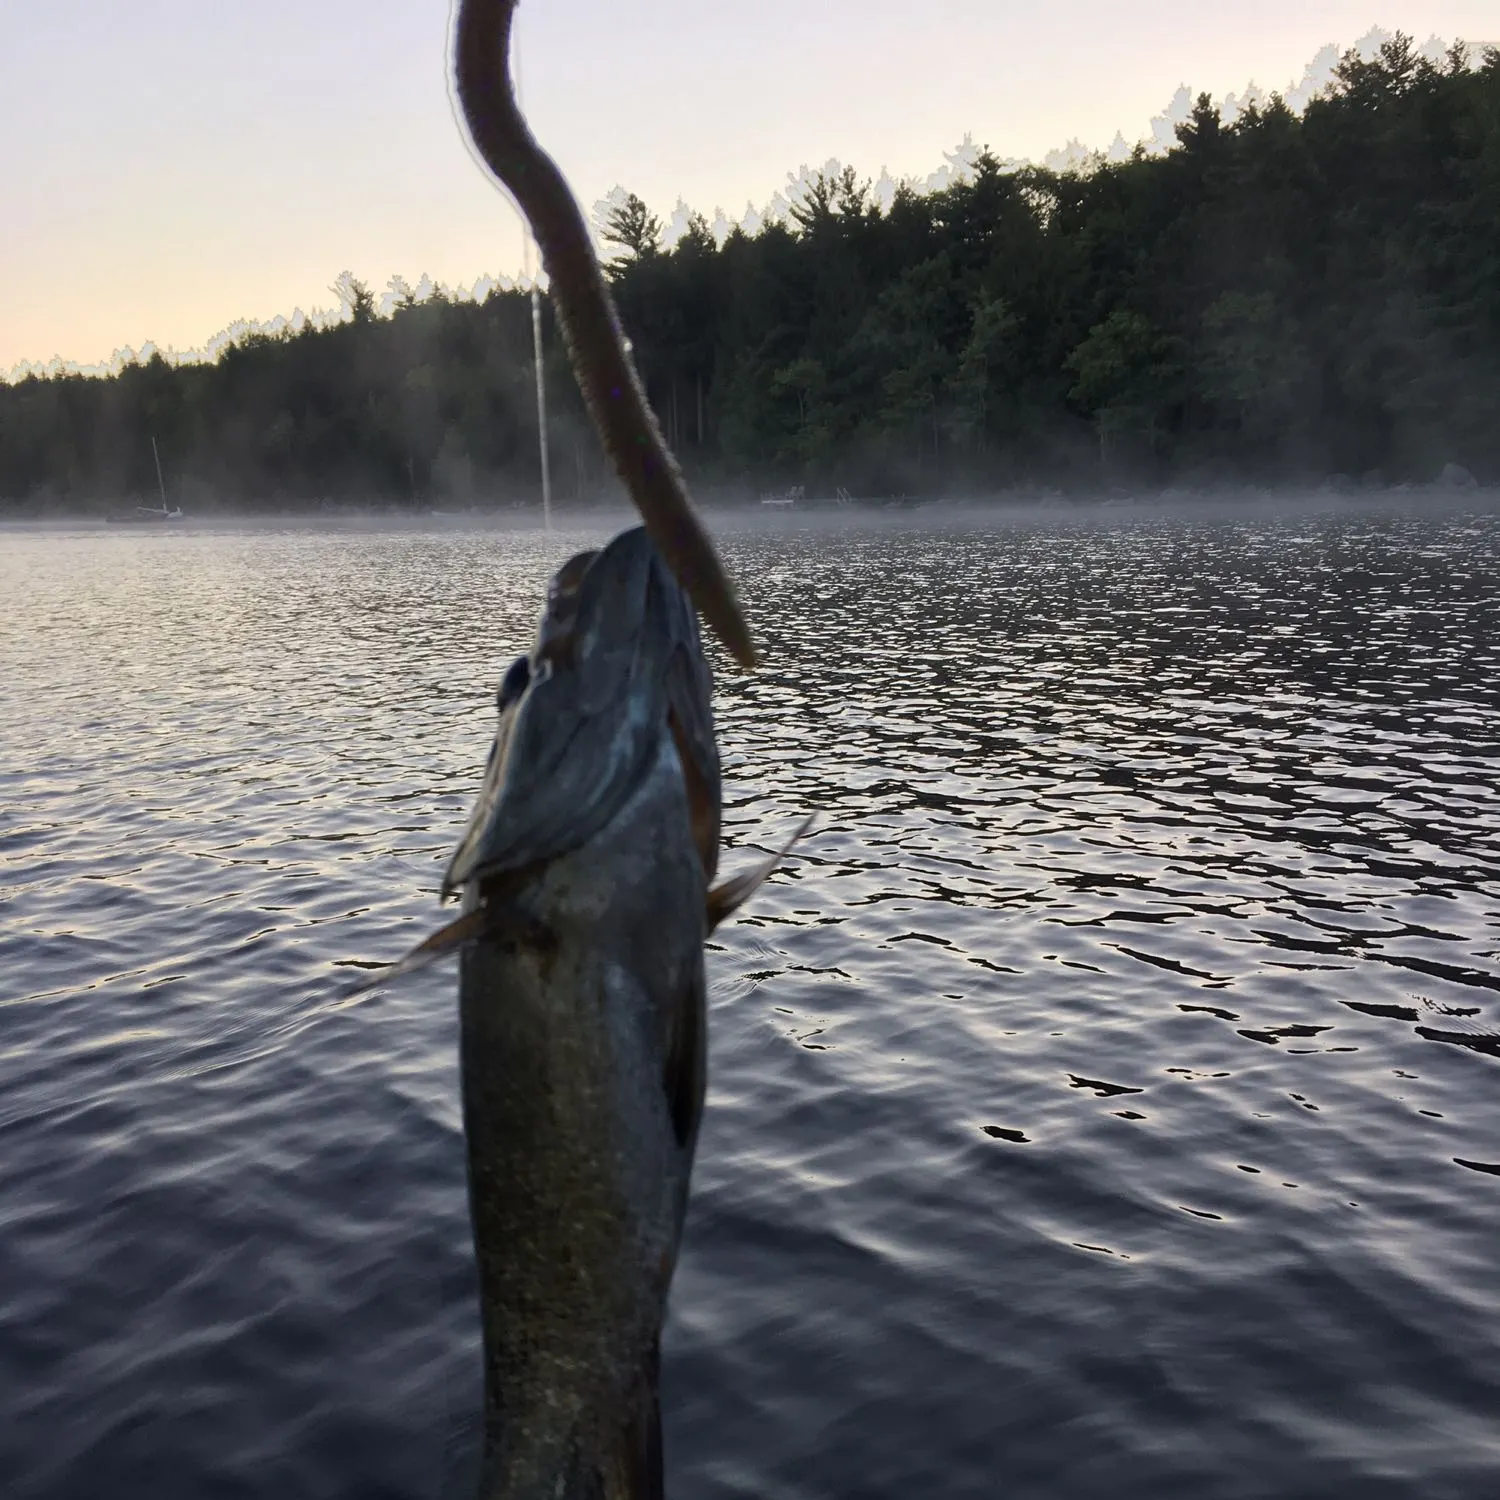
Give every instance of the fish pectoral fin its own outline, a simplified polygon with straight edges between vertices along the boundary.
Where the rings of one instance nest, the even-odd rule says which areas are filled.
[[[526,947],[544,954],[556,949],[556,937],[548,926],[516,908],[507,900],[500,898],[488,900],[431,934],[393,964],[353,987],[341,999],[349,1000],[418,971],[462,947],[465,943],[480,939]]]
[[[706,902],[707,929],[711,933],[767,880],[795,845],[810,829],[814,820],[813,814],[803,820],[780,848],[761,862],[742,874],[730,878],[709,889]]]
[[[485,907],[480,907],[449,923],[419,943],[393,964],[353,987],[341,998],[352,999],[426,967],[431,963],[454,951],[467,941],[483,936],[491,918]]]

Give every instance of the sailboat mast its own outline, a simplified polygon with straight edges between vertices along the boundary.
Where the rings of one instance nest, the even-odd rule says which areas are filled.
[[[524,274],[531,282],[531,299],[538,435],[543,507],[544,530],[551,531],[551,509],[550,468],[548,449],[540,294],[538,284],[540,268],[535,276],[532,272],[533,250],[537,250],[526,218],[522,213]],[[512,38],[514,90],[518,107],[523,105],[523,95],[520,48],[518,35],[513,31]]]
[[[151,440],[156,469],[158,476],[159,489],[161,500],[161,507],[164,513],[168,509],[165,493],[164,483],[157,444],[153,433]]]
[[[551,531],[551,508],[550,467],[548,449],[540,293],[534,281],[531,292],[538,431],[543,502],[544,528]]]

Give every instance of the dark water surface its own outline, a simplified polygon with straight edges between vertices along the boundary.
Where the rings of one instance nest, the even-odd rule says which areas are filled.
[[[1001,1497],[1227,1500],[1500,1497],[1500,731],[1500,517],[1480,505],[1413,516],[1381,508],[994,518],[926,534],[909,522],[832,531],[744,528],[726,540],[769,663],[757,677],[719,676],[731,871],[816,809],[822,827],[712,951],[712,1089],[664,1373],[672,1500]],[[209,533],[0,533],[0,1496],[6,1500],[426,1497],[450,1493],[480,1379],[462,1170],[452,969],[344,1004],[346,985],[434,924],[436,882],[477,785],[499,672],[528,643],[547,570],[584,535],[250,528]]]

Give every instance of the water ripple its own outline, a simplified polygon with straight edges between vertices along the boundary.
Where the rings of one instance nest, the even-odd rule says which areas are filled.
[[[753,905],[711,944],[713,1085],[664,1375],[674,1496],[800,1496],[1485,1497],[1500,1492],[1493,1246],[1500,1231],[1500,614],[1500,521],[1484,506],[1415,516],[1378,507],[999,517],[936,525],[744,525],[726,540],[766,649],[760,674],[719,673],[729,870],[772,848],[806,810],[820,825]],[[0,903],[0,1480],[6,1498],[456,1495],[478,1382],[449,974],[345,1003],[348,975],[392,956],[433,922],[440,869],[468,807],[504,663],[528,641],[547,569],[591,535],[260,527],[146,536],[6,530],[0,555]]]

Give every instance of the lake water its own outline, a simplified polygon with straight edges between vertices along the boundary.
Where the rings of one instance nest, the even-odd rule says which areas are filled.
[[[663,1374],[672,1500],[1007,1497],[1053,1500],[1494,1500],[1500,1484],[1500,510],[1481,501],[1408,513],[1383,505],[1136,510],[720,528],[767,660],[757,676],[718,675],[731,872],[815,810],[821,826],[710,952],[712,1088]],[[347,986],[439,921],[436,887],[488,749],[497,676],[529,640],[549,567],[599,534],[439,529],[4,530],[0,537],[0,1492],[9,1500],[365,1500],[458,1495],[480,1379],[462,1159],[451,966],[347,1004]]]

